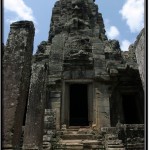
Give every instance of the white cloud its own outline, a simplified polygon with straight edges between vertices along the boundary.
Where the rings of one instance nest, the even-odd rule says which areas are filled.
[[[114,39],[118,37],[120,33],[116,26],[112,26],[108,29],[107,30],[107,34],[108,38],[113,39]]]
[[[16,18],[19,20],[29,20],[35,22],[36,22],[34,16],[33,17],[33,12],[31,8],[26,5],[23,0],[4,0],[4,7],[8,13],[8,11],[14,12],[17,16],[16,16],[12,19],[7,19],[7,21],[12,22],[14,19],[16,22]]]
[[[6,22],[10,24],[11,23],[15,22],[19,20],[18,16],[17,18],[10,19],[6,19]]]
[[[121,10],[119,12],[122,16],[123,19],[127,21],[126,22],[129,27],[131,32],[139,32],[144,26],[144,0],[126,0],[126,2],[123,6]]]
[[[131,42],[127,40],[123,40],[121,43],[121,50],[124,51],[128,51],[129,45],[130,47]]]

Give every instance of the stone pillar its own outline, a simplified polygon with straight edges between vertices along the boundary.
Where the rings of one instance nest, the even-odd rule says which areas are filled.
[[[30,78],[31,68],[31,62],[33,46],[34,34],[34,26],[32,22],[28,21],[20,21],[18,22],[12,23],[10,27],[10,31],[6,46],[3,53],[3,75],[2,73],[3,78],[2,83],[3,87],[2,92],[2,110],[3,115],[2,119],[3,125],[2,124],[3,132],[2,130],[3,145],[3,149],[7,148],[11,148],[14,149],[19,147],[21,134],[22,132],[22,127],[25,109],[25,108],[27,101]]]
[[[42,64],[42,62],[37,62],[39,63],[34,63],[32,66],[32,74],[30,83],[30,87],[29,94],[27,112],[26,123],[24,131],[24,138],[23,145],[23,149],[27,150],[30,149],[30,150],[32,149],[36,150],[37,149],[42,149],[43,132],[44,124],[44,114],[46,99],[46,84],[47,72],[45,64]]]
[[[101,82],[100,82],[98,86],[96,87],[98,88],[95,88],[96,99],[97,109],[97,121],[98,127],[110,127],[110,110],[109,97],[109,93],[108,88],[109,86]]]

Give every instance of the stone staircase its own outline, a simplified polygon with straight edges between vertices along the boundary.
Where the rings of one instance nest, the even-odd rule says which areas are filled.
[[[52,150],[144,150],[144,125],[140,125],[133,124],[135,125],[129,125],[125,124],[119,127],[102,127],[100,131],[97,131],[92,129],[88,127],[80,128],[72,128],[66,129],[66,127],[65,127],[58,131],[46,130],[46,131],[43,137],[43,149]]]
[[[59,140],[54,143],[53,144],[53,149],[55,150],[59,149],[60,150],[104,150],[104,146],[102,136],[99,135],[98,137],[96,134],[96,132],[95,132],[89,128],[90,129],[84,128],[80,128],[78,129],[69,129],[62,131],[58,131],[59,136]]]

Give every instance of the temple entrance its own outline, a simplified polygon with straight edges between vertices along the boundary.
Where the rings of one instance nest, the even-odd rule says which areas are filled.
[[[72,126],[87,126],[89,125],[88,116],[88,85],[86,84],[71,84],[70,87],[70,105],[69,110],[70,108],[69,119],[69,125]]]
[[[127,95],[122,95],[123,113],[124,117],[124,123],[127,124],[143,124],[144,112],[143,107],[144,109],[144,101],[143,101],[140,99],[138,94],[136,93],[137,94]]]

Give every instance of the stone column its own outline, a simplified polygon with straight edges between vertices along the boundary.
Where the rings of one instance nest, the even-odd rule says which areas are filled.
[[[27,114],[25,127],[24,132],[23,150],[24,149],[26,150],[31,149],[37,150],[35,149],[42,149],[43,132],[44,124],[44,115],[46,99],[46,84],[47,72],[45,64],[44,64],[40,61],[41,62],[37,62],[32,65],[32,74],[30,84],[29,96],[28,101]]]
[[[3,113],[2,122],[2,127],[3,149],[7,148],[11,148],[14,149],[19,147],[21,134],[22,132],[22,127],[25,109],[25,108],[27,101],[30,78],[31,68],[31,63],[33,46],[34,34],[34,26],[32,22],[28,21],[21,21],[13,23],[12,23],[10,27],[10,31],[7,42],[6,46],[3,53],[3,70],[2,74],[3,78],[2,83],[3,87],[2,92],[2,115]]]
[[[98,127],[110,127],[110,110],[109,97],[109,93],[108,89],[109,85],[103,84],[105,83],[100,82],[95,90],[96,97],[97,107],[96,105],[97,109],[97,121]]]

